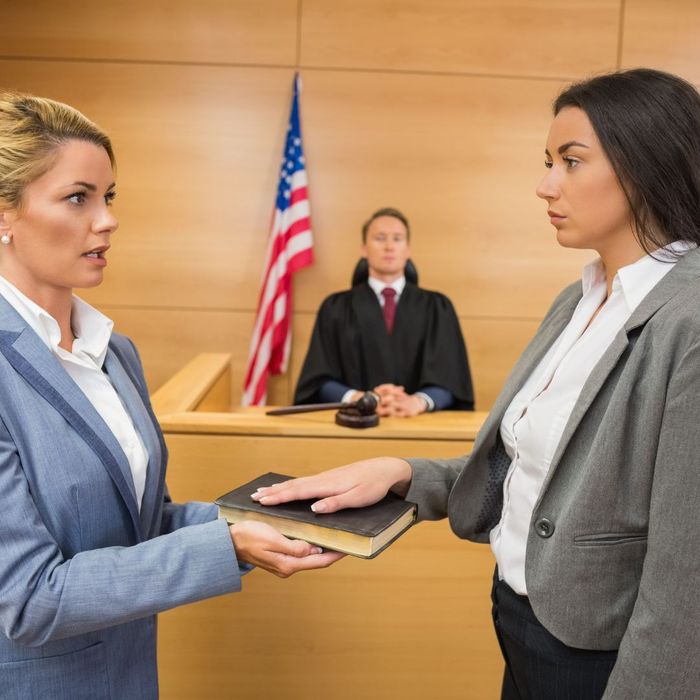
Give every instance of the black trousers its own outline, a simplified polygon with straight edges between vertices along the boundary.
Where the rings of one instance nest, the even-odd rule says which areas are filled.
[[[504,675],[501,700],[598,700],[602,697],[610,674],[617,658],[617,651],[595,651],[579,649],[567,646],[550,634],[535,617],[527,597],[518,595],[496,575],[492,592],[494,626],[506,664]]]

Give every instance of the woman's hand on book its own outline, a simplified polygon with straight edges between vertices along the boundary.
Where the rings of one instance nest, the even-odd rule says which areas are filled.
[[[229,527],[232,541],[239,561],[259,567],[282,578],[286,578],[299,571],[327,567],[345,555],[337,552],[325,551],[316,546],[300,540],[292,540],[285,537],[272,527],[264,523],[249,521],[242,521]]]
[[[390,490],[403,497],[408,490],[412,476],[411,467],[405,460],[385,457],[357,462],[317,474],[313,476],[294,479],[262,489],[250,496],[263,505],[275,505],[293,500],[319,499],[311,507],[315,513],[332,513],[345,508],[355,508],[371,505],[381,500]]]

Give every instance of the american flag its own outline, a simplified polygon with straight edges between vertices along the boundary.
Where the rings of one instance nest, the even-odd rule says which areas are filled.
[[[251,342],[242,401],[243,405],[264,405],[266,401],[268,376],[284,373],[287,368],[291,345],[291,320],[292,274],[313,262],[312,238],[305,166],[299,116],[300,77],[295,74],[293,97],[271,229],[269,236],[262,284],[255,325]]]

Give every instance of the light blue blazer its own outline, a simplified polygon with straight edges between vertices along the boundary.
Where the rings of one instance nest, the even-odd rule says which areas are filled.
[[[139,358],[129,338],[113,334],[104,367],[142,438],[149,455],[147,479],[140,513],[128,462],[114,435],[56,358],[12,307],[0,296],[0,698],[7,700],[149,699],[158,697],[155,613],[186,603],[240,589],[240,573],[227,527],[212,504],[196,503],[172,504],[165,486],[166,448],[150,404]]]

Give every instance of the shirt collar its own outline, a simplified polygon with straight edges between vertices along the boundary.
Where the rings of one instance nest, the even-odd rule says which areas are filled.
[[[382,290],[389,287],[393,288],[396,292],[397,299],[402,293],[406,284],[406,280],[405,276],[400,277],[391,284],[387,284],[369,275],[368,279],[368,283],[378,297],[381,296]]]
[[[73,300],[71,322],[76,339],[73,345],[73,352],[86,354],[95,361],[97,365],[101,367],[104,361],[113,329],[113,321],[77,296],[73,296]]]
[[[582,290],[584,296],[590,292],[595,286],[606,283],[605,269],[601,259],[597,258],[584,266],[582,272]]]
[[[114,323],[110,319],[78,297],[73,295],[72,303],[71,324],[76,338],[73,344],[73,355],[86,354],[101,368],[105,358]],[[61,337],[58,322],[45,310],[25,295],[7,280],[0,276],[0,293],[20,315],[23,319],[37,334],[43,343],[56,354]]]
[[[619,269],[613,280],[613,291],[621,289],[630,313],[634,311],[641,302],[658,282],[670,271],[678,260],[690,249],[697,246],[693,243],[686,241],[675,241],[632,263]],[[604,284],[606,280],[604,266],[601,259],[597,259],[583,267],[582,280],[582,288],[584,295],[599,284]]]

